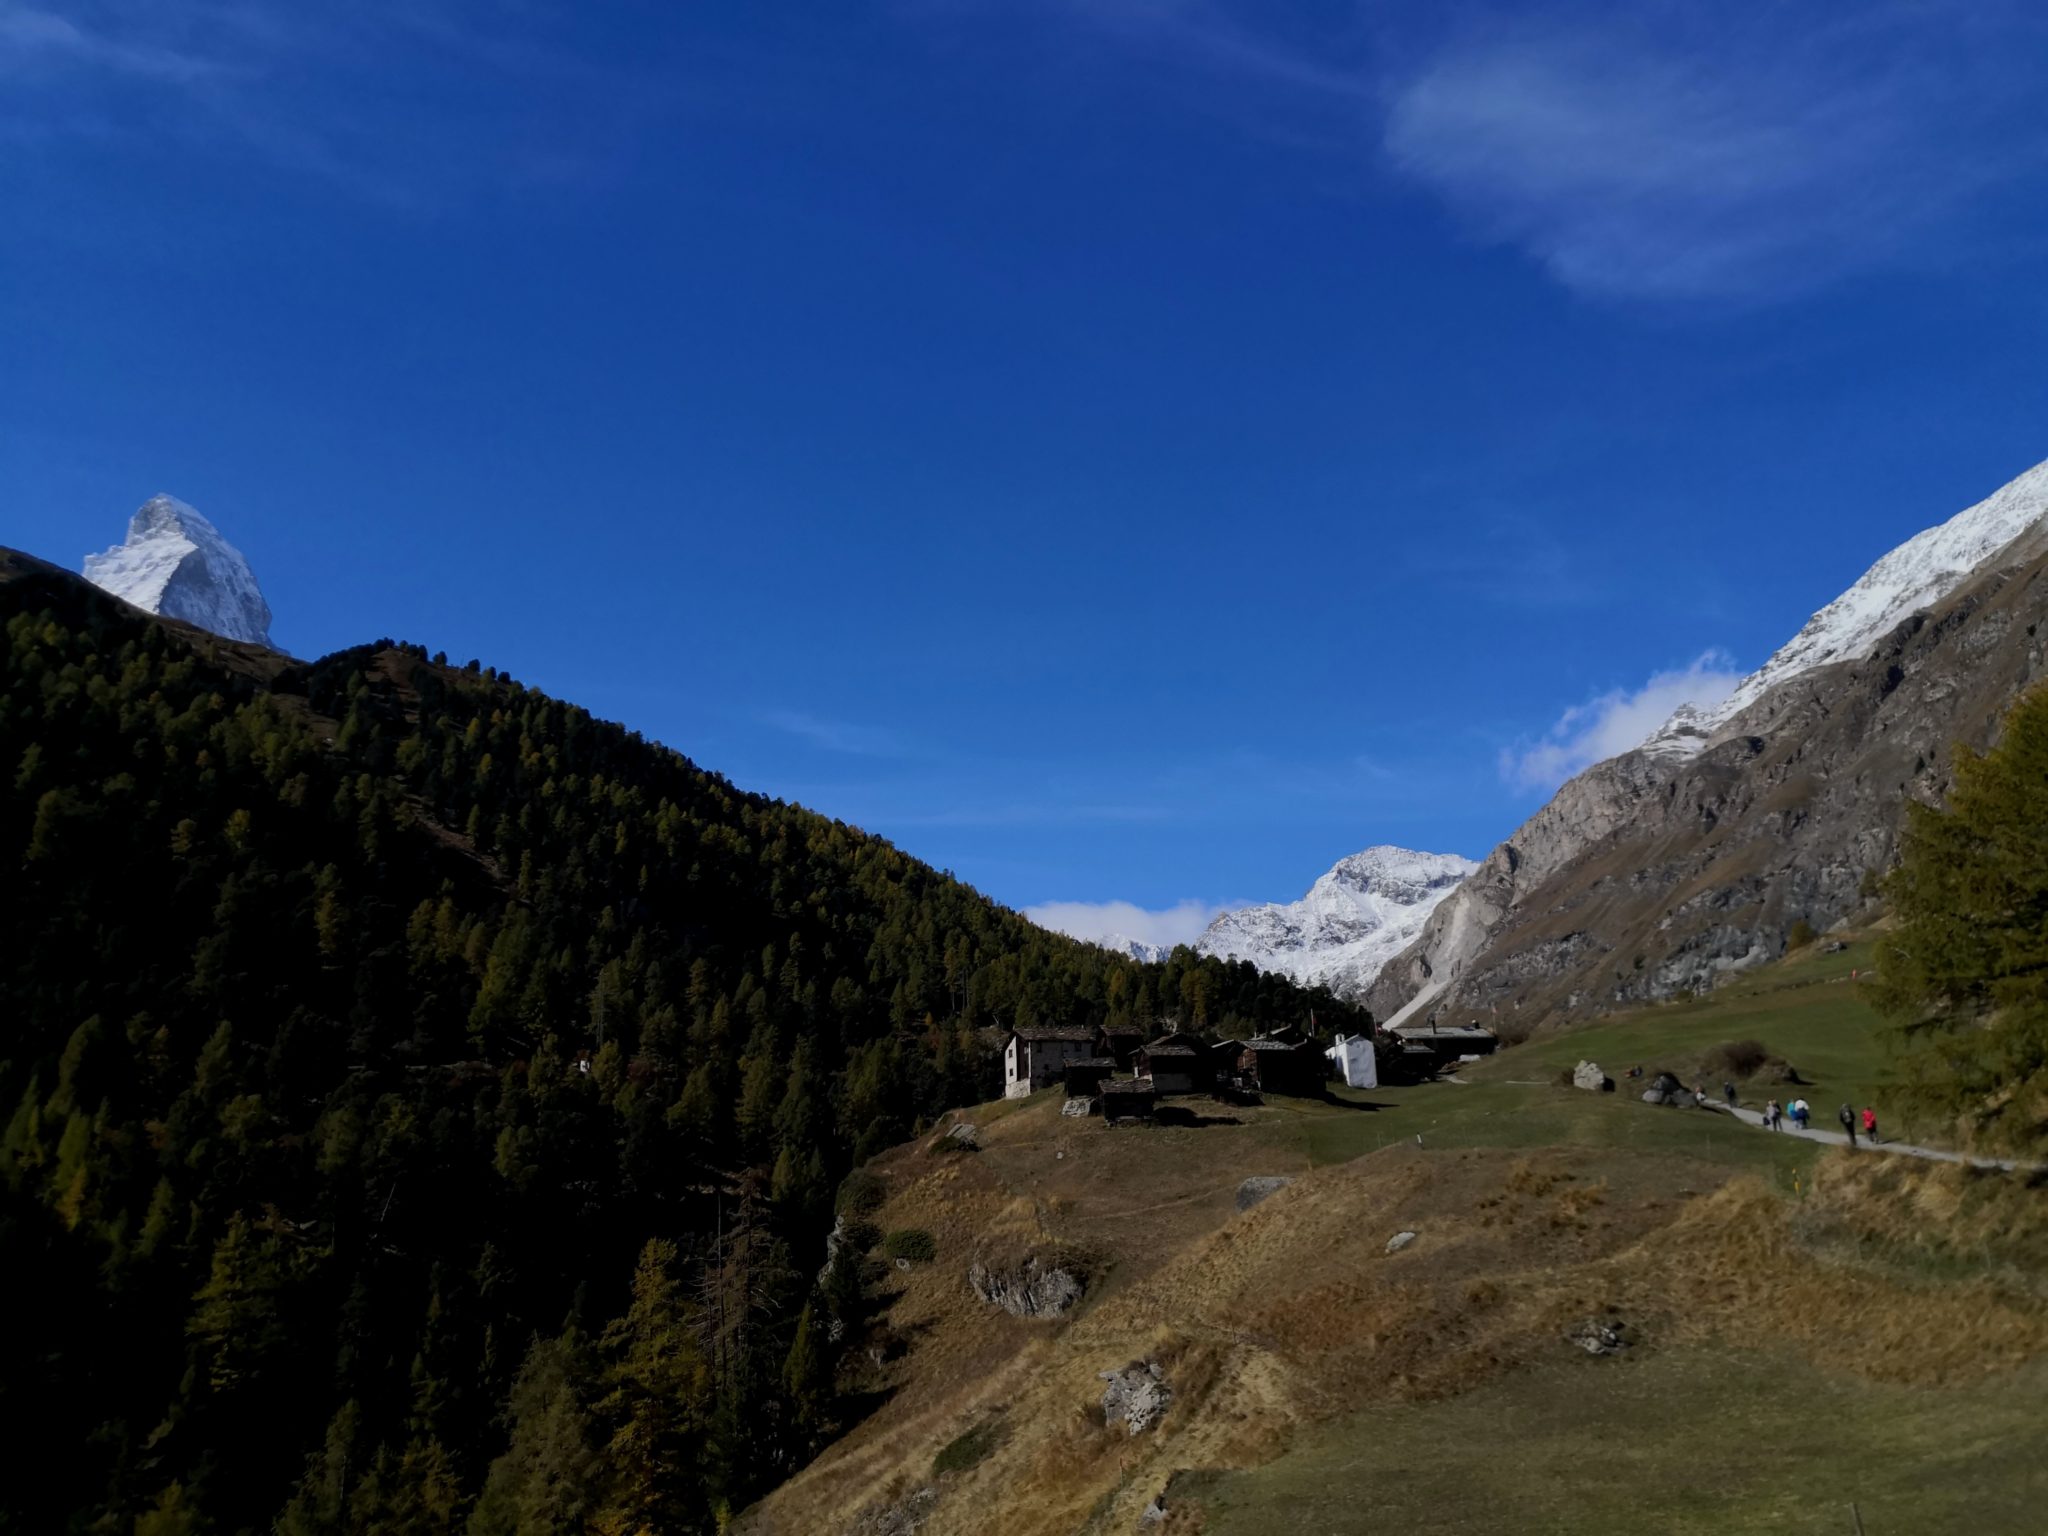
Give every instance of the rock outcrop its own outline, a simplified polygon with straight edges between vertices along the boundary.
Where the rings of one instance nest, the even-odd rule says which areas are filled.
[[[1237,1190],[1235,1198],[1236,1209],[1240,1212],[1247,1211],[1295,1181],[1290,1176],[1253,1176],[1242,1181]]]
[[[1572,1326],[1565,1335],[1568,1342],[1590,1354],[1597,1356],[1617,1355],[1631,1347],[1631,1338],[1626,1324],[1609,1317],[1589,1317]]]
[[[1152,1428],[1164,1414],[1172,1399],[1172,1392],[1157,1361],[1134,1361],[1120,1369],[1101,1372],[1098,1378],[1107,1383],[1101,1402],[1106,1425],[1123,1424],[1131,1437]]]
[[[983,1301],[1021,1318],[1050,1319],[1062,1316],[1080,1301],[1086,1290],[1086,1277],[1079,1266],[1056,1256],[1032,1255],[1016,1266],[991,1267],[978,1260],[971,1265],[967,1277],[970,1288]]]

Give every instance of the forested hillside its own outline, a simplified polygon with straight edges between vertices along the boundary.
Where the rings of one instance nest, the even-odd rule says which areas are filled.
[[[834,1322],[863,1303],[847,1263],[818,1279],[837,1186],[858,1159],[995,1090],[997,1032],[1015,1022],[1157,1022],[1239,1032],[1277,1021],[1358,1022],[1331,998],[1185,951],[1152,967],[1049,934],[872,836],[797,807],[747,794],[678,755],[489,671],[386,642],[303,664],[150,618],[41,563],[5,553],[0,570],[6,637],[0,716],[0,1088],[8,1116],[0,1236],[17,1311],[0,1352],[0,1396],[19,1474],[0,1487],[0,1529],[35,1531],[705,1531],[798,1465],[851,1411],[835,1389]]]

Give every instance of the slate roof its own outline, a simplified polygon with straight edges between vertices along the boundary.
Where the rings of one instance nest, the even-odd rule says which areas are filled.
[[[1494,1030],[1478,1025],[1443,1025],[1433,1028],[1428,1025],[1405,1025],[1393,1027],[1390,1032],[1402,1041],[1413,1043],[1426,1043],[1433,1039],[1448,1042],[1497,1040]]]
[[[1040,1041],[1055,1041],[1092,1044],[1097,1033],[1091,1028],[1071,1026],[1027,1026],[1011,1031],[1016,1037],[1027,1042]]]

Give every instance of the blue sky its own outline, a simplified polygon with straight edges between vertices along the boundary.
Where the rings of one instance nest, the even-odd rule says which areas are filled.
[[[1338,856],[1376,841],[1482,854],[1588,757],[1624,744],[1677,696],[1754,665],[1884,550],[2048,455],[2041,360],[2048,355],[2048,16],[2024,3],[1757,5],[1212,4],[1166,0],[915,0],[861,4],[276,3],[0,3],[0,539],[74,566],[158,489],[198,504],[250,555],[295,653],[391,634],[485,660],[674,745],[738,781],[862,823],[1013,904],[1075,903],[1070,920],[1185,937],[1217,902],[1292,897]]]

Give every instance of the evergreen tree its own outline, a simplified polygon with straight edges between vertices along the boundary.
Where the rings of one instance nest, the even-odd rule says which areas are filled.
[[[606,1536],[661,1536],[705,1528],[698,1464],[710,1416],[711,1382],[674,1274],[678,1252],[672,1242],[656,1239],[645,1245],[633,1279],[632,1299],[625,1315],[607,1328],[602,1345],[610,1359],[607,1393],[598,1412],[611,1427],[607,1450],[611,1474],[594,1527]]]
[[[1873,999],[1898,1025],[1903,1043],[1904,1097],[1912,1112],[1990,1144],[2030,1148],[2048,1139],[2048,689],[2036,688],[2009,712],[1998,744],[1983,755],[1958,750],[1955,785],[1945,809],[1910,804],[1899,864],[1883,885],[1896,925],[1880,943]]]

